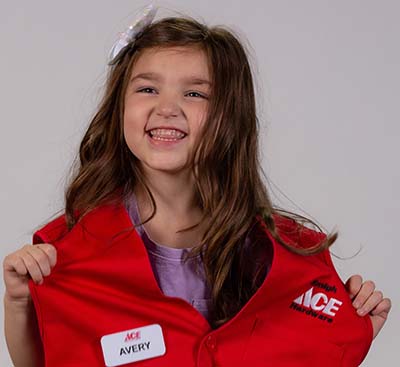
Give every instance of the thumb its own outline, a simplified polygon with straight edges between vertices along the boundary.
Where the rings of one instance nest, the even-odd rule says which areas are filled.
[[[391,300],[387,298],[384,298],[369,314],[371,319],[373,330],[373,338],[375,338],[381,330],[387,319],[391,308]]]
[[[371,319],[373,330],[373,339],[378,335],[386,321],[386,318],[381,314],[377,315],[371,315],[369,316]],[[387,317],[387,314],[386,315]]]

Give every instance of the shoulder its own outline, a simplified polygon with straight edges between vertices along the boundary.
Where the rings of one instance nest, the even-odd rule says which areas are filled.
[[[77,223],[69,230],[65,213],[58,216],[36,231],[33,235],[33,244],[42,243],[48,243],[53,244],[66,240],[71,236],[76,236],[80,237],[85,236],[89,236],[95,239],[107,240],[131,227],[131,223],[127,212],[123,203],[110,203],[101,205],[89,210],[80,216],[80,212],[77,210],[74,211],[74,217],[79,218]]]
[[[33,244],[44,243],[52,243],[56,241],[68,233],[68,230],[66,222],[65,214],[61,214],[44,225],[37,230],[33,234]]]
[[[280,237],[284,238],[290,245],[301,248],[310,248],[316,246],[325,240],[327,236],[325,233],[310,228],[292,218],[278,214],[274,214],[273,218],[276,230]]]
[[[313,249],[317,248],[324,243],[328,236],[323,232],[310,228],[303,224],[300,220],[298,221],[291,217],[276,212],[272,215],[272,219],[275,230],[281,240],[284,242],[286,250],[302,254],[298,256],[310,256],[323,261],[326,264],[332,266],[332,262],[329,248],[322,249],[319,251],[314,252]],[[261,219],[261,224],[265,232],[266,232],[272,241],[272,234],[265,221]],[[276,241],[278,245],[283,246],[279,241]],[[314,253],[310,253],[311,250]]]

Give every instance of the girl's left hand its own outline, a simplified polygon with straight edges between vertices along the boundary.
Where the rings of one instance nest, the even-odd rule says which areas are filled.
[[[373,330],[373,339],[375,338],[382,328],[386,321],[391,307],[391,300],[388,298],[383,298],[383,294],[380,290],[375,290],[375,285],[373,281],[364,281],[360,275],[352,275],[346,282],[345,284],[350,297],[353,301],[353,305],[357,310],[357,312],[361,317],[369,313],[372,322]]]

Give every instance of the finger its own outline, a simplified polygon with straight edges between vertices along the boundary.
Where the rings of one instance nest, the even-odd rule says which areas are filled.
[[[18,275],[22,275],[23,276],[27,274],[27,269],[21,257],[17,254],[13,254],[7,256],[4,261],[4,270],[5,272],[10,271],[16,272]]]
[[[374,291],[367,299],[362,307],[357,310],[357,313],[362,316],[368,313],[372,310],[382,301],[383,297],[383,293],[380,291]]]
[[[57,251],[55,247],[54,246],[47,243],[40,243],[40,244],[32,246],[31,247],[31,248],[36,250],[40,250],[42,252],[37,252],[38,255],[41,254],[40,258],[45,255],[45,257],[39,261],[44,261],[44,259],[46,259],[51,269],[52,268],[53,268],[57,261]]]
[[[38,248],[42,251],[48,256],[50,265],[52,269],[54,267],[57,261],[57,251],[55,247],[53,245],[49,244],[39,244],[37,245],[33,246]]]
[[[43,276],[45,276],[49,275],[51,271],[50,264],[50,260],[46,253],[38,247],[36,246],[29,246],[26,250],[35,260],[38,265]]]
[[[38,263],[37,263],[35,259],[29,252],[25,252],[21,257],[26,267],[29,274],[34,282],[40,284],[43,280],[43,276]]]
[[[382,316],[382,317],[386,318],[391,309],[392,306],[391,301],[389,298],[383,298],[381,302],[371,311],[371,315],[375,316],[378,315]]]
[[[374,291],[375,289],[375,285],[373,281],[367,281],[362,284],[362,285],[360,290],[353,301],[353,306],[356,308],[363,306],[366,301],[369,297]]]
[[[361,289],[363,279],[362,278],[360,275],[353,275],[347,280],[345,285],[351,299],[353,299]]]

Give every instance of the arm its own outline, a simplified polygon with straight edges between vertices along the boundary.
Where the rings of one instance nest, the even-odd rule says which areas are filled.
[[[44,365],[42,347],[34,308],[31,300],[25,303],[11,300],[6,292],[4,297],[5,325],[5,334],[8,350],[13,363],[14,367],[39,367]]]
[[[49,275],[56,262],[56,250],[51,244],[39,244],[34,246],[30,245],[26,245],[5,257],[3,264],[4,281],[6,290],[4,297],[5,323],[5,334],[8,350],[15,367],[40,367],[44,365],[44,355],[35,312],[28,284],[29,278],[40,285],[43,281],[43,277]]]

